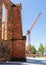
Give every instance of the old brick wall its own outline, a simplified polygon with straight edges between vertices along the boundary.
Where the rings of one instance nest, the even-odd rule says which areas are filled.
[[[12,30],[13,34],[12,32],[13,38],[14,39],[22,39],[22,27],[21,14],[21,6],[14,6],[13,4],[12,9]]]
[[[8,31],[9,32],[7,32],[9,36],[8,37],[9,40],[11,37],[11,33],[10,35],[11,29],[11,5],[10,0],[0,0],[0,29],[2,29],[2,23],[1,25],[2,21],[2,8],[3,4],[4,4],[7,11],[7,15],[8,13],[7,18],[7,20],[8,24],[7,22],[8,29],[7,27]],[[2,34],[2,32],[0,33],[1,34]],[[0,35],[0,36],[1,36],[2,35]]]
[[[0,40],[1,42],[1,37],[2,29],[1,31],[2,27],[2,5],[0,1]]]
[[[23,39],[23,36],[22,31],[23,33],[22,28],[22,22],[21,18],[22,20],[21,15],[21,5],[19,4],[17,5],[13,5],[12,8],[12,27],[11,25],[12,29],[12,44],[11,42],[12,46],[12,55],[11,53],[12,58],[16,58],[14,59],[18,58],[17,61],[20,57],[21,59],[22,61],[22,58],[26,58],[25,51],[26,39],[27,38]]]
[[[25,43],[26,43],[26,37],[24,37],[22,33],[23,31],[22,31],[22,18],[21,18],[21,9],[22,7],[21,7],[21,4],[16,4],[15,5],[10,2],[10,0],[0,0],[0,41],[1,41],[1,46],[0,46],[0,53],[3,53],[3,50],[1,51],[2,48],[3,48],[4,46],[6,46],[7,52],[6,52],[6,56],[5,56],[5,53],[4,56],[3,55],[2,56],[0,55],[0,59],[2,57],[3,58],[5,56],[5,57],[10,57],[12,59],[12,58],[15,58],[16,59],[16,58],[21,58],[21,61],[23,57],[24,59],[27,57],[25,56]],[[7,14],[6,15],[7,18],[6,19],[4,23],[4,28],[3,29],[6,29],[3,32],[4,37],[3,38],[4,38],[4,40],[1,40],[1,35],[2,35],[2,4],[5,4],[6,10],[7,10]],[[8,38],[6,39],[6,38]],[[2,46],[2,48],[1,47]],[[20,52],[22,52],[20,53]],[[9,51],[8,50],[9,50]],[[10,52],[10,53],[9,52]],[[8,54],[9,53],[9,54]],[[8,55],[7,54],[8,54]],[[18,60],[18,59],[17,60]]]
[[[11,49],[10,46],[11,44],[10,43],[11,43],[10,37],[11,35],[10,32],[12,31],[8,29],[11,29],[10,26],[11,25],[11,19],[10,19],[11,13],[10,12],[11,12],[11,4],[10,4],[10,0],[0,0],[0,58],[4,58],[4,55],[3,54],[6,54],[5,57],[7,56],[7,59],[9,55],[11,57],[10,54],[8,55],[8,53],[7,52],[9,51],[7,50],[7,52],[5,53],[5,51],[4,51],[4,53],[3,53],[3,50],[2,49],[4,48],[4,46],[6,46],[5,50],[8,48],[10,48],[9,50],[10,52]],[[8,34],[8,39],[7,40],[5,40],[6,39],[6,35],[4,34],[4,32],[6,33],[6,30],[5,31],[3,31],[4,36],[3,37],[4,39],[2,39],[2,25],[3,23],[2,23],[2,6],[3,6],[3,3],[5,5],[6,9],[8,9],[8,13],[7,14],[9,15],[7,16],[7,21],[8,23],[7,23],[7,26],[8,27],[7,30],[9,31],[7,33]],[[3,30],[6,29],[6,21],[4,22],[4,27]],[[10,22],[9,22],[10,21]],[[10,53],[11,53],[11,52]]]
[[[12,57],[19,58],[25,58],[25,40],[14,40],[12,43]]]

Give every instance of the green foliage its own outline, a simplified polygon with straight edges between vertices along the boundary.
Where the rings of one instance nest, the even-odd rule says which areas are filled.
[[[32,44],[31,46],[31,50],[32,54],[36,54],[36,50],[34,46]]]
[[[38,50],[38,52],[43,54],[44,52],[44,47],[42,43],[41,42]]]
[[[45,51],[44,50],[44,48],[43,44],[40,43],[39,50],[41,52]]]
[[[36,54],[36,50],[34,46],[32,45],[30,45],[30,52],[31,50],[32,54]],[[26,50],[28,50],[29,46],[26,46]]]
[[[46,54],[46,43],[44,46],[44,51]]]
[[[37,54],[35,53],[39,54],[42,53],[42,55],[45,51],[46,54],[46,45],[45,43],[44,47],[42,43],[40,43],[38,50],[36,50],[34,45],[30,45],[30,52],[31,50],[32,54]],[[28,50],[29,46],[26,46],[26,50]]]

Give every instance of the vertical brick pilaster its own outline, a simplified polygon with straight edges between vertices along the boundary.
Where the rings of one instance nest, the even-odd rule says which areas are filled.
[[[2,4],[0,4],[0,40],[1,42],[1,38],[2,30]]]
[[[21,7],[18,3],[18,5],[13,5],[12,8],[12,22],[11,26],[12,30],[12,38],[11,42],[12,40],[11,46],[12,44],[12,49],[11,47],[12,51],[11,57],[16,60],[16,59],[19,60],[17,59],[21,60],[27,58],[26,57],[25,52],[25,47],[26,43],[25,45],[26,41],[26,37],[25,36],[25,40],[22,33],[23,32],[22,29],[22,22],[21,18],[22,20],[21,15]],[[23,61],[24,61],[25,60],[23,60]]]
[[[22,39],[22,27],[21,14],[21,10],[20,6],[12,6],[12,33],[13,39]]]

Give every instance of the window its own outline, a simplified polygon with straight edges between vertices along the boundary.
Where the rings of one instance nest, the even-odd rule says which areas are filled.
[[[3,4],[2,9],[2,38],[3,40],[7,40],[7,9],[5,8],[5,4]]]
[[[3,4],[2,9],[2,22],[6,21],[5,20],[5,13],[6,11],[5,4]]]

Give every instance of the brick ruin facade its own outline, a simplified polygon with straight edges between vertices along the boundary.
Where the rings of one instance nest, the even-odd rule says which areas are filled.
[[[14,4],[9,0],[0,0],[0,42],[1,40],[0,44],[0,46],[1,44],[3,49],[3,45],[5,47],[6,45],[6,49],[7,49],[5,54],[4,55],[7,59],[7,57],[11,59],[9,60],[15,60],[16,61],[21,60],[22,61],[26,60],[25,48],[26,42],[26,36],[23,36],[23,35],[22,31],[23,33],[22,28],[22,24],[21,11],[22,7],[21,4]],[[6,18],[5,22],[2,22],[2,5],[4,2],[6,9]],[[0,51],[1,53],[2,51],[0,49]],[[1,55],[0,53],[0,57],[1,59]],[[3,59],[3,54],[2,57]],[[0,47],[1,49],[1,46]],[[4,51],[5,51],[5,50],[4,49]],[[9,52],[10,52],[10,53],[9,54]],[[21,53],[20,54],[20,52],[21,52]]]

